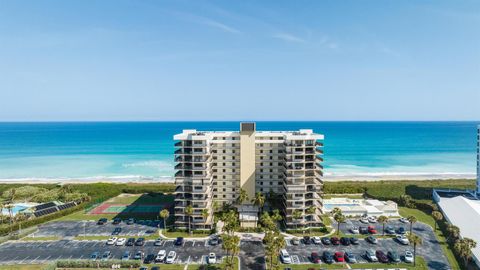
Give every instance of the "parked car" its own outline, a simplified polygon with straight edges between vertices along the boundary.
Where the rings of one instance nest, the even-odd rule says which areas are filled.
[[[122,261],[127,260],[131,259],[130,258],[130,251],[125,251],[121,258]]]
[[[314,263],[319,263],[321,262],[320,257],[317,252],[312,252],[310,257],[313,264]]]
[[[154,243],[154,246],[160,246],[162,243],[162,238],[157,238]]]
[[[216,254],[214,253],[209,253],[208,257],[207,258],[207,263],[210,264],[215,264],[216,262]]]
[[[144,252],[142,251],[137,251],[134,256],[134,259],[137,260],[142,260],[144,257]]]
[[[112,233],[112,235],[119,235],[122,230],[120,227],[116,227]]]
[[[126,244],[126,246],[133,246],[135,243],[135,238],[128,238]]]
[[[342,262],[346,261],[344,259],[344,253],[340,251],[336,251],[338,252],[335,252],[334,257],[337,262]]]
[[[121,219],[119,218],[114,218],[112,223],[113,225],[117,225],[121,223]]]
[[[339,245],[340,243],[340,241],[338,237],[331,237],[330,242],[331,240],[332,245]]]
[[[96,261],[98,259],[99,255],[99,253],[97,252],[95,252],[91,254],[90,258],[92,261]]]
[[[345,256],[344,254],[345,260],[349,263],[357,263],[357,260],[355,254],[354,254],[350,252],[345,252]]]
[[[109,221],[105,218],[101,218],[97,221],[97,225],[103,225],[107,223]]]
[[[350,228],[350,232],[353,234],[359,234],[360,232],[359,231],[359,227],[358,226],[354,226]]]
[[[330,238],[326,237],[322,237],[321,240],[324,245],[330,245],[331,243]]]
[[[366,224],[370,223],[369,222],[368,218],[367,217],[363,217],[359,219],[360,222]]]
[[[370,216],[367,218],[369,223],[376,223],[377,222],[377,218],[374,216]]]
[[[184,242],[184,238],[182,237],[177,237],[174,243],[176,246],[182,246]]]
[[[213,246],[215,246],[219,244],[220,242],[220,240],[218,236],[212,236],[209,240],[209,244]]]
[[[155,262],[160,263],[158,262],[163,262],[166,256],[166,250],[160,250],[157,254],[157,256],[155,258]]]
[[[135,242],[135,246],[144,246],[145,242],[145,239],[143,238],[138,238]]]
[[[294,245],[299,245],[300,244],[300,240],[297,238],[292,238],[291,240],[291,244]]]
[[[367,227],[363,227],[363,226],[359,228],[360,235],[361,234],[368,234],[368,228]]]
[[[377,262],[378,260],[378,259],[375,254],[376,253],[370,250],[366,250],[365,253],[365,258],[370,262]]]
[[[386,226],[385,231],[386,234],[395,234],[395,229],[391,226]]]
[[[359,245],[359,241],[358,238],[352,237],[350,239],[350,243],[353,245]]]
[[[286,249],[281,249],[280,254],[280,258],[282,262],[282,263],[287,264],[293,263],[292,262],[291,258],[290,256]]]
[[[131,225],[135,223],[135,219],[134,218],[131,218],[127,219],[126,223],[127,225]]]
[[[106,243],[108,245],[114,245],[116,242],[118,238],[116,237],[111,237],[113,238],[109,238]]]
[[[377,244],[378,242],[378,241],[375,237],[370,235],[371,236],[369,236],[366,238],[365,239],[366,241],[372,244]]]
[[[311,238],[312,242],[317,245],[321,244],[321,238],[317,236],[315,236]]]
[[[153,270],[160,270],[160,267],[158,266],[154,266],[150,269]]]
[[[379,250],[378,249],[375,253],[376,256],[379,262],[384,263],[388,263],[389,261],[389,260],[387,256],[383,251]]]
[[[400,218],[399,221],[403,223],[409,223],[408,219],[406,218]]]
[[[395,239],[401,244],[403,245],[407,245],[409,244],[409,240],[406,235],[397,235]]]
[[[326,263],[330,264],[334,262],[333,256],[331,252],[327,251],[324,251],[323,254],[323,261]]]
[[[176,252],[174,251],[170,251],[167,256],[165,260],[165,263],[170,264],[174,263],[176,258]]]
[[[375,227],[373,226],[368,226],[368,233],[371,234],[377,234],[377,231]]]
[[[153,254],[149,254],[145,257],[144,262],[145,264],[149,264],[154,262],[156,256]]]
[[[400,235],[406,234],[406,229],[403,227],[399,227],[397,230],[397,234],[402,234]]]
[[[397,252],[393,251],[389,251],[387,252],[387,256],[390,260],[391,261],[397,263],[401,261],[400,258],[400,257]]]
[[[345,237],[341,237],[340,240],[341,244],[347,246],[349,246],[351,244],[350,239],[351,238]]]
[[[407,263],[413,263],[414,259],[413,253],[412,252],[407,250],[408,251],[405,251],[404,257],[404,261]]]
[[[148,267],[144,266],[142,266],[138,269],[141,270],[148,270]]]
[[[307,245],[311,244],[311,240],[309,236],[304,236],[303,239],[303,243]]]
[[[105,251],[102,256],[102,261],[105,261],[110,259],[111,257],[111,252],[109,251]]]
[[[120,238],[116,241],[115,245],[117,246],[121,246],[125,245],[126,241],[126,238]]]

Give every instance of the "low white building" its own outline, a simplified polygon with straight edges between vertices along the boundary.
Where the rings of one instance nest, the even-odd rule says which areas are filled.
[[[477,247],[472,250],[474,262],[480,267],[480,200],[473,199],[469,199],[463,196],[457,196],[453,197],[437,197],[439,207],[447,221],[452,224],[456,225],[460,229],[461,237],[468,237],[478,242]]]
[[[373,216],[399,216],[398,207],[396,203],[392,201],[381,201],[373,199],[360,199],[338,198],[333,198],[329,199],[323,199],[323,213],[329,213],[335,208],[339,208],[345,216],[360,216],[364,215]]]

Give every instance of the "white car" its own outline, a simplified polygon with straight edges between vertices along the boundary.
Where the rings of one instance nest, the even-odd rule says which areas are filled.
[[[362,217],[359,221],[362,223],[366,224],[370,222],[369,221],[368,218],[364,217]]]
[[[413,253],[412,252],[407,250],[405,253],[404,258],[405,262],[409,263],[413,263],[414,259]]]
[[[350,227],[350,232],[353,234],[359,234],[360,232],[359,231],[359,227],[355,226],[351,228]]]
[[[280,256],[281,260],[284,264],[288,264],[292,263],[292,260],[289,254],[286,249],[282,249],[280,252]]]
[[[408,245],[409,244],[409,240],[406,235],[397,235],[396,238],[396,240],[400,243],[404,245]]]
[[[400,218],[399,221],[403,223],[409,223],[408,219],[406,218]]]
[[[207,263],[210,264],[215,264],[216,262],[216,257],[215,253],[209,253],[208,257],[207,258]]]
[[[321,238],[317,236],[316,236],[312,237],[312,239],[313,243],[317,245],[321,244]]]
[[[106,243],[108,245],[114,245],[116,242],[118,238],[117,237],[113,237],[109,239],[108,239]]]
[[[370,250],[366,250],[365,254],[365,258],[366,257],[368,261],[373,262],[378,262],[378,258],[376,256],[375,252]]]
[[[155,257],[155,262],[163,262],[166,256],[166,250],[160,250],[157,254],[156,259]]]
[[[123,246],[126,242],[126,238],[120,238],[116,241],[115,245],[118,246]]]
[[[160,246],[162,243],[162,239],[161,238],[157,238],[154,243],[155,246]]]
[[[371,216],[367,218],[369,223],[376,223],[377,222],[377,218],[375,216]]]
[[[175,262],[176,256],[176,252],[174,251],[170,251],[167,256],[165,260],[165,263],[169,264],[173,264]]]

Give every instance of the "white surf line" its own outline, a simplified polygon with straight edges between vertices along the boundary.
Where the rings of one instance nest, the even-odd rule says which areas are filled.
[[[37,257],[29,263],[33,264],[40,256],[37,256]]]
[[[42,261],[42,263],[44,263],[48,261],[48,259],[52,256],[48,256],[47,258]]]

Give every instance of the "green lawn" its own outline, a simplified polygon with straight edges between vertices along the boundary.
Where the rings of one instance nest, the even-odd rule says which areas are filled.
[[[32,265],[2,265],[0,266],[0,270],[39,270],[43,269],[46,265],[34,264]]]
[[[403,217],[414,216],[416,217],[418,221],[422,222],[429,225],[434,229],[435,220],[429,215],[420,210],[403,207],[399,207],[399,212]],[[437,228],[435,233],[444,253],[447,257],[450,264],[453,269],[460,269],[460,266],[457,261],[452,251],[446,241],[446,238],[441,231]]]
[[[417,256],[417,262],[415,267],[411,264],[402,263],[396,264],[369,263],[353,264],[348,264],[351,269],[368,269],[391,268],[405,268],[411,270],[428,270],[426,263],[423,258]],[[297,264],[287,265],[294,270],[301,270],[316,269],[314,270],[323,269],[348,269],[347,264],[334,263],[336,264]]]
[[[44,237],[26,237],[19,239],[22,241],[54,241],[62,239],[60,238],[62,237],[54,236],[46,236]]]
[[[52,221],[70,221],[93,220],[97,220],[101,218],[106,218],[110,220],[117,216],[115,215],[117,214],[104,214],[94,215],[90,215],[85,212],[85,210],[81,210],[79,211],[71,214],[57,219]]]

